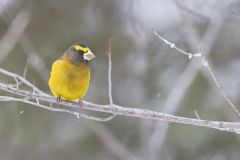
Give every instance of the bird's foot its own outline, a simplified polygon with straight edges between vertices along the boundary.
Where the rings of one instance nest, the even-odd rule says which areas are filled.
[[[61,96],[57,96],[56,99],[58,107],[62,101],[62,100]]]
[[[79,108],[82,108],[83,104],[82,100],[80,99],[77,104]]]

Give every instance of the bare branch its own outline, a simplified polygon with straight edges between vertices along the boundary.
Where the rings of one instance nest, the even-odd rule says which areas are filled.
[[[205,57],[209,54],[212,47],[217,37],[222,25],[223,21],[225,17],[225,12],[219,11],[209,18],[210,22],[208,27],[202,38],[200,39],[196,31],[194,26],[188,18],[188,17],[183,14],[183,19],[185,23],[186,29],[186,37],[193,51],[198,53],[201,48],[202,54],[203,52]],[[201,68],[201,65],[198,65],[195,58],[190,61],[188,66],[183,73],[176,84],[171,91],[165,102],[164,106],[163,106],[161,111],[170,114],[174,114],[187,90],[194,80],[196,76],[199,72]],[[153,133],[150,137],[149,148],[149,156],[151,160],[156,158],[156,156],[161,148],[166,135],[167,135],[167,131],[170,123],[158,123],[155,125],[155,129]],[[196,57],[201,60],[203,57]],[[192,56],[187,55],[190,59]]]
[[[158,36],[159,40],[160,38],[161,40],[172,48],[178,51],[178,52],[188,56],[190,60],[193,57],[197,57],[201,58],[202,65],[207,69],[215,84],[224,98],[235,113],[240,117],[240,113],[238,109],[237,108],[226,94],[222,88],[216,77],[213,72],[210,66],[209,65],[208,61],[204,55],[203,56],[201,52],[199,53],[195,53],[195,54],[188,52],[185,51],[177,47],[174,43],[170,42],[169,41],[165,39],[153,29],[154,34]]]
[[[222,131],[232,132],[240,134],[240,122],[233,122],[213,121],[203,120],[183,117],[177,116],[172,115],[158,112],[149,110],[135,108],[131,108],[120,106],[114,104],[104,105],[95,104],[87,101],[83,101],[82,109],[114,114],[119,115],[134,117],[149,119],[152,119],[160,121],[170,122],[200,126],[216,129]],[[78,112],[74,111],[78,106],[78,102],[62,101],[61,100],[60,104],[64,106],[68,107],[74,110],[67,109],[56,108],[45,105],[31,101],[37,99],[42,102],[45,102],[54,104],[60,103],[55,100],[55,97],[49,95],[45,93],[39,92],[33,92],[20,89],[16,89],[16,88],[8,84],[0,83],[0,89],[1,89],[16,96],[19,96],[23,98],[17,98],[5,96],[1,96],[0,101],[17,101],[29,104],[45,109],[52,111],[69,113],[78,117],[80,116]],[[30,82],[25,79],[22,82],[28,86],[33,86]],[[10,77],[13,77],[10,75],[17,75],[12,73],[10,74],[4,74]],[[19,74],[18,77],[22,77]],[[34,86],[36,90],[38,88]],[[8,72],[7,70],[3,73]],[[18,80],[23,80],[22,78]]]
[[[176,46],[175,44],[167,40],[160,35],[156,30],[152,29],[154,34],[165,43],[171,47],[169,48],[172,48],[178,51],[178,52],[188,56],[190,60],[192,57],[201,57],[201,53],[195,53],[195,54],[188,52],[185,51]]]

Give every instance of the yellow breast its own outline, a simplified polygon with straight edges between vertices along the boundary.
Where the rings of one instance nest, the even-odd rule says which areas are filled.
[[[73,63],[62,59],[58,59],[60,60],[55,61],[52,66],[52,69],[49,81],[49,85],[51,90],[55,97],[60,96],[64,99],[74,101],[81,100],[88,90],[90,78],[90,69],[88,64],[84,63],[79,65]]]

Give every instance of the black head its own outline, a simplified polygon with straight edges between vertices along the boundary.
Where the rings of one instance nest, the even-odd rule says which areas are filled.
[[[75,44],[70,47],[67,51],[67,54],[70,60],[76,63],[80,63],[84,61],[91,61],[94,57],[95,59],[95,56],[87,46],[81,42],[76,42]]]

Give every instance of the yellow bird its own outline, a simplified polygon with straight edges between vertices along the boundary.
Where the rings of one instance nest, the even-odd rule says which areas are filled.
[[[83,98],[87,91],[89,87],[90,76],[90,72],[89,61],[96,57],[95,56],[87,46],[79,42],[77,42],[66,50],[62,57],[55,61],[52,66],[50,78],[48,83],[50,88],[50,89],[55,97],[57,97],[57,99],[58,103],[62,99],[81,102],[82,97]]]

